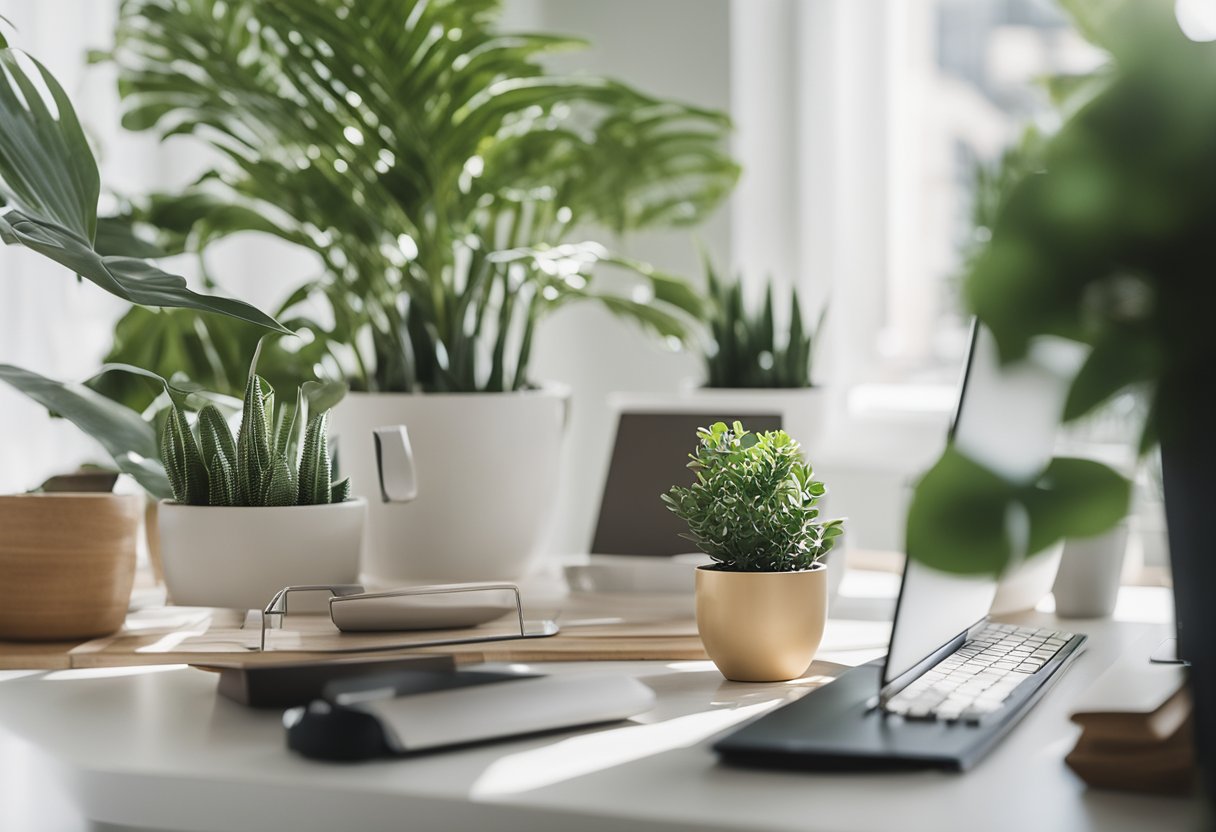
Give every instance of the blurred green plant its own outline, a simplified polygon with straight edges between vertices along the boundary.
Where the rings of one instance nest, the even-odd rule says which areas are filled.
[[[708,343],[704,350],[707,380],[705,386],[713,388],[808,388],[813,386],[812,363],[817,336],[822,328],[827,308],[823,308],[814,329],[804,321],[796,287],[790,291],[788,328],[779,334],[775,321],[772,279],[767,282],[761,309],[754,312],[748,309],[744,297],[741,278],[728,282],[721,279],[710,261],[705,257],[705,265],[708,300],[705,318],[708,329]]]
[[[726,571],[777,572],[810,569],[829,551],[843,532],[843,520],[820,521],[816,502],[827,492],[823,483],[814,480],[812,467],[804,461],[799,444],[782,430],[754,434],[747,431],[739,421],[730,426],[720,422],[697,431],[698,444],[687,466],[696,473],[696,481],[688,488],[676,486],[660,496],[667,508],[687,523],[690,531],[682,535],[715,560],[716,568]]]
[[[221,237],[248,230],[272,234],[317,253],[323,273],[298,288],[280,309],[286,327],[313,335],[314,365],[372,391],[501,391],[525,388],[535,328],[542,316],[570,302],[591,299],[665,337],[684,339],[700,313],[700,298],[682,280],[620,257],[584,237],[598,227],[620,234],[643,227],[695,225],[732,190],[739,170],[723,149],[729,119],[721,113],[657,99],[610,79],[552,75],[542,65],[548,55],[585,46],[566,36],[499,32],[497,0],[276,0],[124,0],[114,50],[127,127],[160,135],[196,134],[225,158],[183,193],[143,199],[120,221],[157,230],[157,246],[201,252]],[[185,350],[198,350],[198,330],[164,327]],[[615,267],[628,284],[619,291],[599,287],[602,267]],[[136,311],[126,323],[137,330],[151,319]],[[211,331],[200,339],[215,345],[224,340]]]
[[[1063,2],[1084,35],[1109,53],[1112,62],[1097,73],[1058,87],[1074,94],[1059,130],[1043,137],[1035,166],[1003,183],[991,225],[991,237],[972,259],[964,288],[970,306],[996,338],[1003,362],[1018,362],[1038,337],[1061,337],[1089,346],[1088,357],[1072,381],[1061,421],[1072,423],[1129,390],[1147,399],[1139,450],[1150,451],[1162,437],[1178,439],[1212,427],[1193,423],[1191,402],[1216,363],[1216,337],[1210,319],[1216,296],[1210,268],[1211,241],[1216,232],[1216,44],[1192,42],[1179,29],[1171,4],[1125,0]],[[1035,524],[1032,491],[1005,481],[951,448],[919,484],[908,518],[908,554],[949,571],[998,573],[1061,537],[1099,533],[1125,516],[1130,491],[1121,475],[1093,464],[1063,472],[1057,459],[1040,482],[1056,483],[1067,492],[1050,522]],[[1020,543],[1013,538],[1004,505],[1023,503],[1031,521],[1032,535]]]

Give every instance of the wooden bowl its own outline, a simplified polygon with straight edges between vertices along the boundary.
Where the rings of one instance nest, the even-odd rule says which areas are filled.
[[[134,577],[137,535],[144,504],[141,496],[92,493],[51,493],[0,496],[0,639],[42,641],[94,638],[111,633],[122,627],[128,607]]]

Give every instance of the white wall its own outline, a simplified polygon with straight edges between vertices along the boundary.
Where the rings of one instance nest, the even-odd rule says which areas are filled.
[[[644,337],[635,325],[618,320],[600,308],[585,306],[565,308],[538,329],[533,377],[565,383],[573,389],[574,402],[563,475],[563,493],[551,547],[558,553],[585,552],[590,542],[615,426],[605,400],[614,391],[672,391],[701,377],[700,363],[693,355],[672,353],[652,337]],[[702,106],[728,110],[731,104],[729,6],[725,0],[618,0],[608,3],[591,0],[533,0],[524,4],[507,3],[515,14],[521,5],[534,16],[528,22],[541,29],[586,37],[594,43],[593,50],[566,59],[566,67],[616,77],[658,96],[676,98]],[[640,234],[619,243],[624,253],[700,281],[701,267],[692,231],[672,231]],[[731,229],[728,211],[722,210],[696,233],[719,262],[729,262]]]

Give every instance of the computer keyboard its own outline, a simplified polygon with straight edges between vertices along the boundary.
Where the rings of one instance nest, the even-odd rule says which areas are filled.
[[[1071,633],[1042,629],[1021,628],[1006,624],[989,624],[959,648],[887,701],[883,707],[888,712],[910,719],[978,723],[1001,709],[1014,690],[1048,662],[1074,637]]]

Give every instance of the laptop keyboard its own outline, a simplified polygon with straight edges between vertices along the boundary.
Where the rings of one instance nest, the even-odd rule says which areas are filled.
[[[1070,633],[1045,629],[1020,628],[1010,624],[989,624],[953,653],[919,677],[887,702],[884,710],[911,719],[957,721],[979,723],[987,716],[999,710],[1018,686],[1029,678],[1061,650],[1074,635]]]

